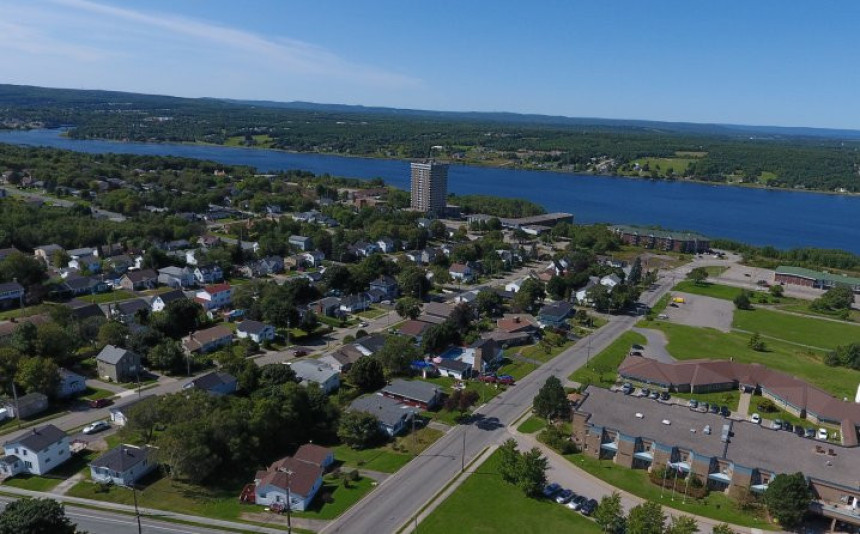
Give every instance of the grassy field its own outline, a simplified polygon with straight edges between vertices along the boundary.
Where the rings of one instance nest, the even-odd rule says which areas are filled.
[[[860,340],[860,326],[850,323],[804,317],[759,308],[752,310],[736,310],[734,316],[733,327],[800,344],[827,349],[834,349],[839,345],[845,345]]]
[[[251,136],[254,142],[253,146],[257,148],[271,148],[273,140],[268,134],[260,134]],[[233,136],[226,139],[224,145],[236,147],[239,146],[247,146],[245,142],[245,136]]]
[[[837,371],[823,363],[823,353],[771,339],[766,339],[767,351],[763,352],[752,351],[748,346],[750,335],[737,332],[725,333],[713,329],[693,327],[665,322],[651,322],[648,327],[662,330],[668,338],[667,350],[676,358],[681,360],[702,358],[729,359],[744,363],[758,363],[802,378],[840,398],[847,396],[853,398],[857,385],[860,381],[860,372],[842,367]]]
[[[522,356],[528,358],[540,361],[545,363],[573,345],[574,341],[566,341],[560,346],[551,346],[549,353],[539,344],[530,345],[523,348],[519,351]]]
[[[682,176],[685,172],[689,164],[695,164],[696,158],[684,158],[680,157],[674,158],[656,158],[651,157],[647,158],[641,158],[635,162],[644,168],[646,164],[649,166],[649,171],[642,171],[643,175],[647,176],[652,171],[656,171],[658,176],[665,177],[669,168],[673,169],[675,176]]]
[[[334,478],[330,475],[323,478],[323,484],[319,491],[318,495],[331,494],[332,502],[326,504],[319,498],[315,499],[308,510],[294,513],[295,517],[304,517],[312,519],[327,520],[333,519],[340,515],[366,495],[373,487],[373,480],[367,477],[361,477],[358,481],[349,483],[349,487],[343,486],[343,480]]]
[[[78,297],[81,300],[85,302],[100,304],[109,303],[132,299],[136,297],[136,295],[126,290],[116,290],[103,293]]]
[[[661,491],[660,487],[651,483],[645,470],[631,469],[616,464],[609,460],[599,460],[579,454],[565,456],[572,464],[618,488],[648,500],[689,513],[729,523],[769,530],[775,530],[764,519],[739,509],[729,497],[720,492],[712,492],[700,501],[688,498],[686,504],[682,504],[683,496],[683,486],[679,484],[682,492],[673,494],[670,490]]]
[[[3,482],[3,485],[34,491],[48,492],[57,486],[62,480],[58,478],[51,478],[32,475],[18,475],[18,476],[8,479]]]
[[[359,312],[357,315],[363,318],[368,319],[375,319],[383,316],[388,312],[385,310],[371,307],[370,309],[363,311]]]
[[[581,384],[611,384],[615,382],[617,368],[629,352],[632,345],[637,344],[645,345],[646,341],[645,337],[635,332],[628,331],[623,334],[615,341],[605,349],[591,358],[589,364],[580,368],[571,375],[570,379]]]
[[[732,300],[737,296],[741,294],[744,290],[740,288],[705,282],[701,284],[696,284],[690,280],[685,280],[678,283],[674,286],[673,291],[683,292],[728,300]]]
[[[343,466],[347,468],[359,468],[388,473],[394,473],[436,441],[444,434],[440,430],[425,427],[417,430],[414,437],[410,434],[398,437],[395,441],[372,449],[355,450],[345,445],[340,445],[333,448],[335,457],[339,461],[343,462]]]
[[[517,431],[523,433],[528,434],[532,434],[538,432],[546,427],[546,421],[539,417],[531,416],[522,423],[517,427]]]
[[[532,499],[525,497],[519,489],[503,481],[498,474],[498,453],[495,453],[483,464],[450,496],[428,517],[418,525],[418,532],[445,534],[456,532],[468,532],[474,534],[487,534],[503,532],[529,533],[570,532],[586,534],[598,534],[600,530],[595,523],[580,514],[547,499]]]

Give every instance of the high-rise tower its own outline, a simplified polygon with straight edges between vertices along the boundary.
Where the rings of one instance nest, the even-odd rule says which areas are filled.
[[[411,207],[421,211],[439,214],[443,213],[446,205],[448,165],[438,163],[431,160],[424,162],[412,162],[411,167]]]

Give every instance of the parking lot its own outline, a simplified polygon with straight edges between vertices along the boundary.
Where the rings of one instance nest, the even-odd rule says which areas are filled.
[[[692,326],[712,328],[725,332],[731,331],[734,309],[734,304],[730,301],[704,296],[680,292],[672,292],[673,297],[683,299],[682,303],[670,303],[664,313],[671,322]]]

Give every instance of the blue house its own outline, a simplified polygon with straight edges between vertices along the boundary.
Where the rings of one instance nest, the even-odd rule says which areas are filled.
[[[539,321],[543,326],[547,326],[559,328],[563,328],[567,326],[566,320],[570,315],[573,309],[572,305],[569,302],[561,301],[543,306],[540,311],[538,317]]]

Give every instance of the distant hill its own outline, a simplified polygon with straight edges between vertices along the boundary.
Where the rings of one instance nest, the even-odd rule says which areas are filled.
[[[817,128],[651,121],[630,119],[609,119],[590,117],[572,117],[504,112],[454,112],[336,104],[324,104],[298,101],[288,102],[207,98],[188,98],[103,90],[81,90],[5,84],[0,84],[0,108],[77,107],[85,109],[133,107],[152,110],[184,108],[198,110],[202,108],[225,109],[240,107],[293,110],[297,111],[390,117],[394,118],[495,123],[517,125],[596,128],[638,132],[656,132],[716,136],[777,138],[794,137],[859,140],[860,130]]]

